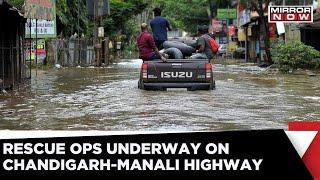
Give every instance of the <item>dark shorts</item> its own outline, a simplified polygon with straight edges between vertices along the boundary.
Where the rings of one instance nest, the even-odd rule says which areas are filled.
[[[159,50],[163,49],[163,42],[164,44],[165,40],[155,40],[155,43],[157,47]]]
[[[157,60],[161,59],[161,57],[155,53],[151,53],[153,54],[147,59],[150,60]]]

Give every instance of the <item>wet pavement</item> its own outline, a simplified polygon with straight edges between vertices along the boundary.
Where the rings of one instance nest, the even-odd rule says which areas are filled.
[[[14,91],[7,94],[0,95],[0,129],[21,130],[114,130],[169,131],[174,130],[189,131],[210,130],[214,131],[227,130],[235,130],[287,128],[287,122],[293,120],[315,120],[320,119],[320,76],[292,75],[267,75],[263,73],[263,69],[250,65],[232,65],[228,66],[216,65],[214,71],[217,89],[213,91],[201,91],[189,92],[184,89],[171,89],[165,92],[138,90],[137,85],[141,60],[123,60],[118,63],[106,68],[70,68],[46,70],[38,70],[37,78],[34,71],[31,86],[27,87],[20,87],[20,91]]]

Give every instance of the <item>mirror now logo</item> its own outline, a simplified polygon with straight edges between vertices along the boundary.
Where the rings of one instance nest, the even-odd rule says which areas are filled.
[[[268,15],[269,23],[284,22],[293,22],[308,23],[312,23],[313,21],[313,6],[269,6],[268,11]]]

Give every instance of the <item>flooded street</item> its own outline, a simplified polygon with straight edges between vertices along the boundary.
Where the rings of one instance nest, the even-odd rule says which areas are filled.
[[[287,129],[287,122],[291,120],[315,120],[320,119],[320,76],[311,77],[303,75],[263,75],[258,67],[252,66],[240,66],[234,65],[225,67],[221,65],[216,65],[214,71],[217,87],[216,91],[201,91],[189,92],[184,89],[174,89],[163,92],[138,90],[137,85],[141,60],[123,60],[118,63],[106,68],[72,68],[45,70],[38,70],[37,78],[33,71],[32,87],[20,88],[20,92],[16,91],[0,96],[0,129],[21,130],[132,130],[148,131],[153,130],[164,130],[168,131],[175,130],[187,131],[210,130],[214,131],[227,130],[236,130],[282,128]]]

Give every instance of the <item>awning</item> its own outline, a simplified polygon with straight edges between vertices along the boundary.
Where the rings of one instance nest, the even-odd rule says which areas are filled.
[[[319,13],[315,13],[317,14],[314,14],[314,23],[309,23],[301,24],[300,28],[303,29],[320,29],[320,15]]]
[[[3,5],[1,4],[6,3],[10,5],[9,1],[7,0],[0,0],[0,5]]]
[[[319,29],[320,31],[320,22],[315,22],[317,23],[307,24],[301,25],[300,29],[301,28],[302,29]]]
[[[18,9],[11,4],[9,0],[0,0],[0,5],[1,5],[5,4],[9,6],[9,10],[12,11],[16,12],[19,16],[23,17],[23,13]]]

